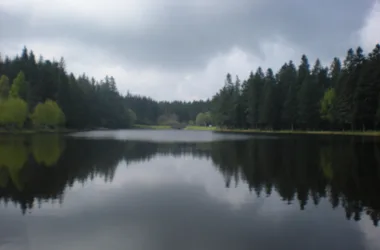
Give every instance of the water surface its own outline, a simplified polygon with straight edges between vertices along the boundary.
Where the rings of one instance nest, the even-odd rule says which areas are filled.
[[[377,225],[380,217],[380,144],[371,138],[352,137],[300,136],[258,137],[251,136],[214,134],[208,131],[169,131],[128,130],[124,131],[99,131],[79,133],[64,137],[58,135],[0,136],[0,249],[90,249],[134,249],[138,250],[157,249],[333,249],[380,249],[380,230]]]

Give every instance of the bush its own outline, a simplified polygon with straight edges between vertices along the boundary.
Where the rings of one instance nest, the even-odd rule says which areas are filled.
[[[28,110],[27,103],[21,99],[19,98],[10,98],[0,103],[0,124],[7,126],[15,126],[19,128],[22,128],[27,118]]]
[[[63,112],[56,102],[49,100],[48,100],[44,102],[46,103],[40,103],[36,106],[32,115],[31,116],[32,121],[35,126],[49,126],[54,127],[65,124],[65,116]]]

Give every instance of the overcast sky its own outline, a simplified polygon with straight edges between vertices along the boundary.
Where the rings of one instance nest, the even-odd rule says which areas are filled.
[[[335,56],[344,56],[348,48],[360,45],[367,51],[372,50],[380,40],[380,0],[179,0],[0,0],[0,53],[13,56],[20,52],[24,45],[48,59],[65,57],[68,71],[80,74],[84,72],[88,75],[100,80],[107,74],[115,77],[119,91],[123,93],[129,92],[150,96],[158,100],[169,100],[180,99],[185,100],[204,99],[212,96],[223,84],[226,73],[237,74],[243,79],[259,66],[272,67],[276,70],[286,61],[292,59],[298,64],[303,53],[307,54],[312,63],[318,56],[324,62],[328,62]]]

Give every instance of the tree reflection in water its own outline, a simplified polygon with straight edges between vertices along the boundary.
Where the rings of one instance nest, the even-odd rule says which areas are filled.
[[[328,199],[333,209],[339,206],[344,208],[347,219],[360,220],[364,214],[370,217],[376,226],[380,220],[380,145],[373,139],[364,139],[357,137],[335,137],[329,138],[316,136],[283,138],[276,140],[255,139],[244,141],[223,141],[207,143],[158,143],[135,141],[66,139],[57,135],[40,135],[25,137],[0,137],[0,199],[6,204],[10,202],[18,204],[24,213],[43,201],[62,202],[65,189],[72,186],[75,182],[84,183],[98,177],[103,178],[107,183],[112,181],[117,167],[121,161],[125,161],[127,165],[139,161],[148,161],[158,155],[176,157],[187,155],[211,161],[225,179],[226,187],[239,185],[239,182],[246,182],[250,190],[258,196],[269,196],[274,192],[278,193],[287,204],[298,203],[301,210],[306,209],[309,203],[318,205],[322,199]]]

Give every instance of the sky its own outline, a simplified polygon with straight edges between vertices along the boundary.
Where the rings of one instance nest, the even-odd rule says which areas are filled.
[[[211,98],[223,85],[226,74],[238,75],[240,79],[244,79],[260,65],[264,68],[271,67],[276,71],[285,62],[291,60],[298,64],[303,53],[309,57],[311,66],[318,57],[327,66],[335,56],[343,58],[348,48],[362,46],[365,52],[370,52],[380,40],[380,0],[196,0],[21,0],[0,0],[0,53],[12,57],[20,53],[24,46],[47,59],[65,58],[68,71],[78,75],[84,73],[99,80],[108,75],[115,77],[118,89],[122,94],[131,93],[149,96],[157,100],[191,100]]]

